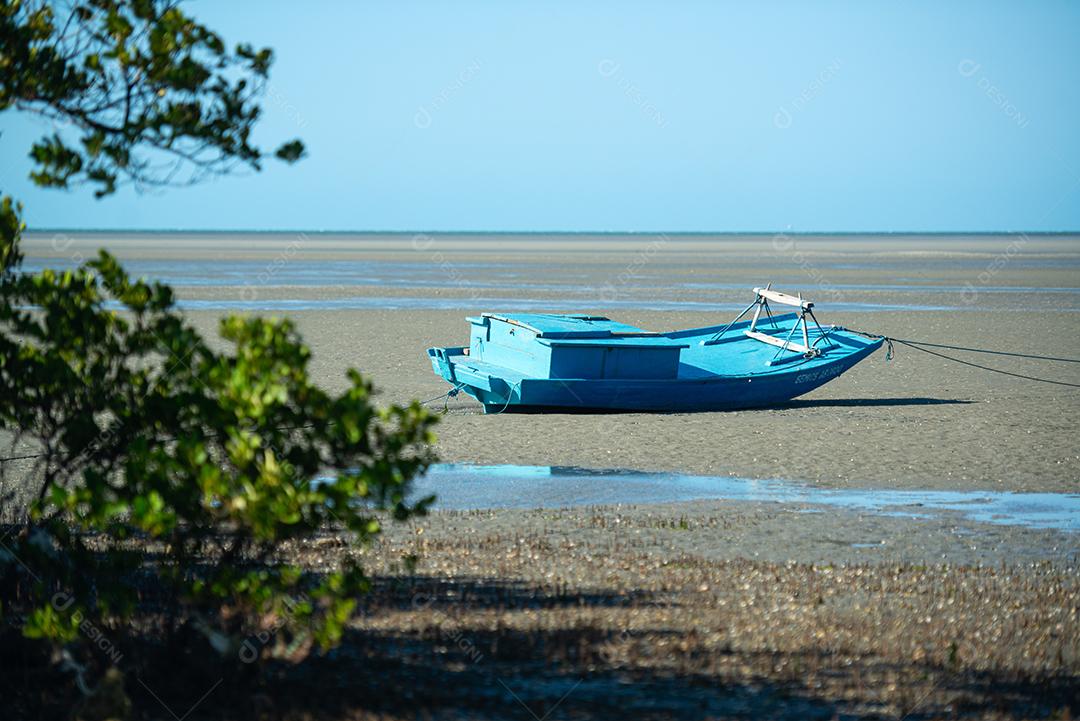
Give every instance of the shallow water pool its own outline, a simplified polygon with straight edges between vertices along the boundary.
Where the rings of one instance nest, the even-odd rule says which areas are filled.
[[[622,470],[602,470],[552,466],[437,464],[415,483],[414,492],[418,497],[435,493],[437,509],[542,508],[594,505],[671,503],[704,499],[808,504],[894,516],[923,517],[942,511],[957,512],[970,521],[1080,532],[1080,494],[979,492],[870,489],[819,489],[796,482]]]

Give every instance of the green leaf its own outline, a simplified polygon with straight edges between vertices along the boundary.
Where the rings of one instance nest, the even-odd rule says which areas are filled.
[[[295,162],[306,156],[306,152],[305,147],[301,141],[297,140],[293,140],[280,146],[275,153],[276,157],[290,164]]]

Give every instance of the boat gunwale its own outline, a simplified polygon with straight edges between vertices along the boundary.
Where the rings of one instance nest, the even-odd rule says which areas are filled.
[[[764,376],[780,376],[793,373],[807,364],[814,363],[815,369],[825,369],[850,360],[852,356],[867,355],[881,346],[885,339],[873,339],[858,347],[848,346],[849,352],[833,359],[825,359],[821,357],[793,358],[784,366],[774,366],[762,371],[722,374],[698,368],[705,375],[694,377],[680,375],[670,378],[547,378],[529,376],[508,367],[476,359],[464,354],[446,355],[445,360],[451,366],[460,366],[498,378],[510,384],[535,383],[573,383],[637,385],[707,384],[737,380],[747,380]],[[680,365],[691,365],[680,361]],[[751,340],[744,337],[738,340]]]

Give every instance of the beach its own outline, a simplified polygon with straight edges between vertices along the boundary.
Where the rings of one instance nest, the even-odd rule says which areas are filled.
[[[28,267],[70,267],[103,243],[135,273],[172,283],[187,318],[209,336],[227,312],[291,317],[312,350],[311,375],[329,391],[345,388],[345,369],[356,367],[375,384],[382,404],[425,400],[440,416],[437,447],[441,463],[423,488],[445,496],[447,506],[404,524],[387,524],[379,543],[352,549],[333,530],[289,550],[289,558],[315,570],[348,556],[361,561],[375,583],[337,653],[278,675],[252,702],[270,718],[408,718],[421,710],[436,718],[772,717],[777,718],[1027,718],[1070,713],[1080,672],[1080,545],[1076,514],[1059,499],[1077,494],[1080,464],[1076,435],[1078,389],[973,368],[896,343],[891,361],[883,349],[843,376],[779,408],[691,414],[487,414],[466,395],[442,399],[449,386],[432,372],[425,348],[465,344],[468,315],[514,310],[598,313],[651,331],[714,325],[731,320],[764,284],[814,300],[820,320],[900,339],[1060,359],[1055,361],[932,347],[935,352],[1016,374],[1080,384],[1080,239],[1073,236],[595,236],[240,234],[36,234],[24,242]],[[1024,504],[1063,508],[1045,523]],[[238,702],[223,701],[219,713],[244,715]]]
[[[630,468],[760,478],[786,478],[833,486],[1075,491],[1080,464],[1074,433],[1080,398],[1075,390],[995,375],[947,362],[899,345],[891,362],[880,351],[851,372],[783,408],[695,414],[554,414],[485,416],[479,403],[463,395],[450,400],[438,431],[440,456],[446,461]],[[330,387],[342,384],[346,367],[357,366],[375,382],[386,402],[433,398],[448,390],[444,381],[433,374],[424,347],[467,343],[466,311],[298,311],[289,313],[314,351],[314,375]],[[855,328],[969,346],[1020,349],[1026,352],[1080,356],[1080,343],[1053,333],[1055,325],[1077,320],[1076,314],[1026,314],[933,311],[921,313],[842,314],[838,321]],[[646,329],[669,329],[717,324],[723,314],[631,311],[617,314],[619,319]],[[196,325],[210,331],[216,321],[212,312],[192,314]],[[1029,369],[1029,364],[995,358],[990,363],[1014,371]],[[1077,378],[1076,366],[1065,367],[1065,377]],[[1061,367],[1035,368],[1061,374]],[[820,314],[831,319],[826,302]]]
[[[373,381],[386,403],[433,398],[449,389],[431,370],[425,348],[465,344],[468,337],[467,315],[518,309],[601,314],[651,331],[724,324],[752,299],[751,287],[766,284],[813,299],[821,322],[925,342],[1065,358],[1080,358],[1080,337],[1071,332],[1080,318],[1080,240],[1071,236],[573,236],[244,234],[29,234],[25,247],[31,267],[91,256],[102,243],[137,272],[171,280],[193,324],[210,335],[225,312],[256,312],[293,318],[313,352],[312,374],[329,389],[343,388],[346,368],[355,366]],[[449,400],[438,430],[440,456],[446,461],[658,470],[752,478],[782,478],[829,486],[1075,492],[1080,466],[1075,430],[1080,401],[1077,389],[985,372],[899,345],[891,362],[882,350],[845,375],[782,408],[694,414],[559,414],[484,416],[480,405],[463,394]],[[1080,365],[937,349],[941,353],[1016,373],[1080,383]]]

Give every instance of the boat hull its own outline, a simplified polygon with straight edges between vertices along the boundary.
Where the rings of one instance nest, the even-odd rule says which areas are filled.
[[[842,374],[879,348],[883,340],[864,340],[828,357],[799,359],[754,373],[731,375],[718,374],[667,379],[570,379],[514,378],[470,360],[462,348],[436,348],[428,350],[435,372],[483,404],[486,413],[520,412],[698,412],[774,406],[808,393]]]

